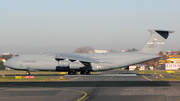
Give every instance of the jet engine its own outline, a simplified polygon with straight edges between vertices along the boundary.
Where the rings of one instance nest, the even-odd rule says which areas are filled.
[[[91,68],[92,66],[93,70],[101,70],[101,68],[102,64],[91,63]]]
[[[60,61],[59,62],[59,66],[62,67],[68,67],[70,64],[70,62],[67,58],[66,60]]]
[[[82,67],[84,67],[84,66],[81,62],[80,63],[78,59],[77,61],[71,62],[70,63],[69,68],[72,69],[78,69]]]

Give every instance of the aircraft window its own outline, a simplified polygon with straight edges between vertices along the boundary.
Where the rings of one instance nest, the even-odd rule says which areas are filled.
[[[19,55],[14,55],[14,57],[19,57]]]

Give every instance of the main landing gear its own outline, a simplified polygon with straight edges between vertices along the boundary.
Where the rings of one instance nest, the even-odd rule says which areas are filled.
[[[71,70],[67,73],[70,75],[77,75],[77,74],[76,70]]]
[[[27,71],[26,75],[30,75],[30,73],[31,72]]]
[[[81,70],[80,74],[89,75],[91,74],[90,71],[86,70],[82,71]]]
[[[89,70],[84,70],[80,72],[80,74],[85,75],[90,75],[91,74]],[[68,75],[77,75],[77,71],[75,70],[70,70],[68,73]]]

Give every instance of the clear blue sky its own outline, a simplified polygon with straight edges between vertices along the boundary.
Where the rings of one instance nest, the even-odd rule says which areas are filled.
[[[117,51],[134,47],[140,50],[147,40],[151,34],[146,30],[151,29],[160,29],[173,30],[177,32],[171,34],[165,45],[162,50],[164,51],[171,50],[179,50],[180,46],[179,44],[180,32],[180,0],[0,0],[0,34],[1,38],[0,43],[0,54],[6,52],[15,53],[37,53],[41,52],[46,53],[50,52],[57,53],[66,53],[64,52],[72,53],[76,48],[84,46],[91,46],[95,49],[104,49],[106,50],[113,49]]]

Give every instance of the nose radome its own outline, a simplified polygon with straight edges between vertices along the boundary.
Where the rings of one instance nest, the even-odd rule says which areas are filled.
[[[4,61],[4,66],[8,67],[8,61],[6,61],[5,63]]]
[[[12,59],[8,59],[5,63],[4,61],[4,66],[10,68],[17,68],[19,66],[17,62],[16,63],[15,59],[11,58]]]
[[[4,66],[8,67],[7,66],[7,62],[8,61],[4,62]]]

